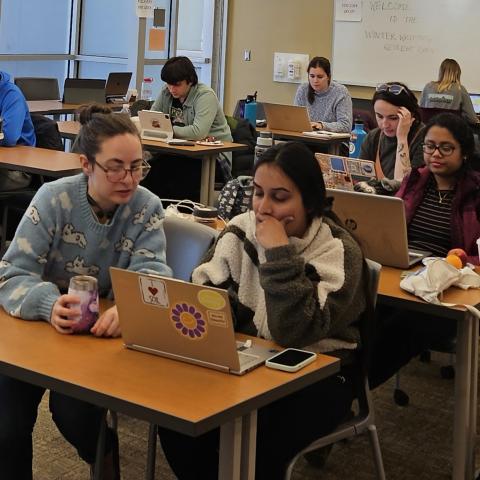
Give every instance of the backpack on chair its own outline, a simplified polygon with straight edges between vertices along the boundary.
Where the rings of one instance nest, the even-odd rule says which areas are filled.
[[[220,217],[227,221],[236,216],[247,211],[250,207],[253,194],[253,176],[240,176],[227,182],[220,192],[218,199],[218,211]]]

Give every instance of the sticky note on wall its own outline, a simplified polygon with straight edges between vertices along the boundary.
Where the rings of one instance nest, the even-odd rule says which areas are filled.
[[[165,50],[165,44],[166,30],[163,29],[151,28],[149,32],[149,41],[148,46],[149,50],[153,50],[158,51]]]

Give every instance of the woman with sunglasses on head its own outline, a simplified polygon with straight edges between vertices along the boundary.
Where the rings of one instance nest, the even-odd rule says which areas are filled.
[[[424,87],[419,103],[421,107],[430,108],[439,108],[460,111],[462,115],[470,125],[474,126],[478,125],[479,120],[475,112],[469,95],[467,91],[460,81],[461,73],[461,69],[458,63],[453,59],[447,58],[442,61],[439,69],[438,80],[430,82]]]
[[[360,338],[358,322],[366,303],[364,287],[366,280],[362,270],[363,261],[360,248],[344,227],[336,223],[330,213],[322,173],[313,153],[303,144],[290,142],[270,148],[264,153],[254,167],[254,190],[252,210],[233,218],[206,256],[205,262],[195,269],[192,276],[194,282],[229,289],[236,331],[273,340],[284,347],[304,347],[323,352],[335,352],[342,360],[341,372],[259,409],[258,417],[255,479],[284,479],[286,465],[299,451],[313,440],[332,430],[349,413],[354,391],[352,378],[357,362],[355,352]],[[163,450],[178,479],[218,479],[219,428],[195,438],[161,428],[160,434]],[[189,461],[185,462],[185,452],[189,452]]]
[[[0,263],[1,291],[0,303],[10,315],[27,320],[45,320],[60,334],[71,334],[75,320],[70,319],[79,315],[78,295],[66,294],[70,278],[76,275],[89,275],[97,278],[99,295],[112,298],[109,266],[170,276],[171,272],[165,261],[165,239],[162,223],[164,215],[160,199],[138,184],[148,172],[150,166],[143,160],[142,147],[137,129],[130,119],[97,105],[89,105],[80,111],[81,128],[74,147],[80,155],[81,174],[44,184],[36,194],[20,223],[14,238]],[[2,479],[32,479],[32,433],[39,403],[46,389],[1,375],[0,380],[0,468]],[[103,409],[80,400],[51,391],[49,401],[53,419],[64,437],[76,447],[80,457],[90,465],[95,462],[96,444],[103,416]],[[121,334],[117,311],[114,305],[100,316],[89,332],[98,337],[116,337]],[[104,471],[106,479],[120,479],[118,469],[118,441],[114,432],[107,429]]]
[[[450,249],[461,248],[467,253],[467,261],[479,265],[478,251],[476,241],[480,236],[480,173],[471,170],[471,163],[474,152],[473,134],[465,120],[453,114],[445,113],[436,116],[426,125],[423,147],[425,166],[413,169],[409,176],[405,178],[397,195],[404,200],[408,230],[408,242],[410,247],[430,251],[436,256],[445,257]],[[423,351],[439,345],[450,345],[456,333],[456,322],[434,316],[379,306],[377,313],[379,319],[383,323],[372,363],[370,382],[372,388],[384,382],[412,359]]]
[[[384,177],[401,181],[410,171],[412,167],[423,165],[422,143],[423,139],[423,126],[421,122],[417,99],[407,86],[399,82],[390,82],[377,86],[372,102],[378,127],[367,134],[361,147],[360,158],[375,161],[376,174],[379,179]]]

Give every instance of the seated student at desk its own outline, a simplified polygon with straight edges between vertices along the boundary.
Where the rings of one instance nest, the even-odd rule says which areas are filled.
[[[475,112],[469,95],[467,91],[460,81],[461,73],[461,69],[458,63],[453,59],[448,58],[442,61],[439,69],[438,80],[430,82],[424,87],[419,103],[421,107],[448,109],[460,111],[462,115],[471,126],[478,126],[479,120]]]
[[[0,146],[13,146],[18,145],[35,146],[36,141],[34,129],[27,104],[24,95],[16,85],[10,81],[10,75],[6,72],[0,71],[0,117],[2,120],[2,131],[4,138],[0,140]],[[7,191],[27,187],[31,181],[31,176],[24,172],[4,169],[0,169],[0,191]]]
[[[342,359],[341,373],[320,382],[262,408],[258,412],[256,467],[255,479],[284,479],[286,466],[296,453],[313,440],[333,429],[349,411],[354,393],[352,377],[355,361],[355,352],[360,338],[357,322],[366,305],[361,250],[345,228],[335,222],[328,213],[325,185],[319,165],[311,151],[303,144],[290,142],[269,148],[254,167],[254,190],[252,210],[233,218],[207,254],[206,261],[194,270],[192,278],[195,283],[213,285],[229,290],[237,331],[273,340],[285,347],[309,347],[322,352],[333,352]],[[160,437],[163,449],[178,479],[218,479],[219,429],[194,438],[160,427]],[[190,459],[185,462],[185,451]]]
[[[367,134],[361,146],[360,158],[375,161],[377,178],[387,178],[401,181],[410,171],[412,167],[423,165],[422,143],[423,139],[423,126],[421,122],[417,99],[411,90],[405,85],[399,82],[389,82],[377,86],[372,101],[378,127]]]
[[[192,62],[186,56],[171,57],[163,67],[161,73],[161,79],[166,83],[150,110],[160,111],[169,114],[173,127],[174,137],[198,141],[211,136],[216,140],[229,142],[233,141],[223,110],[214,91],[206,85],[198,82],[198,77]],[[179,199],[179,188],[183,188],[186,194],[190,193],[188,189],[194,190],[198,189],[198,182],[195,178],[200,176],[200,161],[184,158],[180,162],[176,156],[167,162],[163,156],[161,162],[151,162],[154,169],[147,185],[162,197],[171,195]],[[217,163],[221,180],[226,181],[231,179],[232,163],[232,152],[222,152],[217,155]],[[162,183],[153,185],[157,180]]]
[[[345,86],[332,80],[330,61],[324,57],[314,57],[310,62],[307,69],[308,77],[308,83],[301,84],[297,90],[294,101],[295,105],[307,107],[310,120],[313,128],[341,133],[350,133],[352,126],[352,102],[350,94]],[[348,143],[341,153],[343,155],[348,155]]]
[[[480,236],[480,173],[472,171],[471,162],[474,152],[474,143],[473,134],[465,120],[453,114],[445,113],[433,117],[426,127],[423,146],[424,158],[426,166],[414,169],[404,181],[397,195],[404,199],[406,217],[408,225],[408,240],[410,246],[431,251],[434,256],[445,257],[451,248],[462,248],[466,252],[471,263],[478,265],[479,259],[476,241]],[[384,382],[412,358],[431,346],[432,342],[445,344],[456,334],[456,322],[424,314],[408,312],[380,306],[377,310],[380,319],[389,319],[384,322],[372,363],[370,382],[372,388]]]
[[[44,184],[39,190],[21,221],[14,238],[0,264],[1,289],[0,304],[11,315],[27,320],[45,320],[60,334],[71,334],[75,320],[69,319],[78,315],[79,296],[66,294],[71,276],[88,274],[97,277],[100,296],[111,296],[110,266],[170,276],[171,270],[165,263],[165,238],[162,225],[164,214],[160,200],[148,190],[138,186],[141,179],[148,173],[149,167],[143,160],[141,142],[135,125],[124,116],[107,114],[102,106],[90,105],[80,112],[81,129],[76,141],[83,173]],[[46,389],[1,375],[0,383],[0,477],[6,480],[32,479],[32,431],[36,420],[37,408]],[[54,422],[68,441],[73,444],[84,461],[92,465],[95,460],[97,438],[100,430],[103,409],[83,401],[52,391],[49,402]],[[117,310],[115,305],[102,314],[90,331],[96,337],[118,337],[120,332]],[[112,430],[107,429],[104,479],[119,479],[118,452],[118,439]],[[44,352],[48,356],[48,344]]]

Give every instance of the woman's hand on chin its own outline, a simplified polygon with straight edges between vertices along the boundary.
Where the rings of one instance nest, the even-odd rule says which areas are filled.
[[[272,248],[289,244],[288,236],[285,228],[287,224],[293,221],[293,217],[291,216],[284,217],[283,219],[279,220],[272,216],[268,215],[256,215],[256,236],[257,240],[262,247],[266,249]]]

